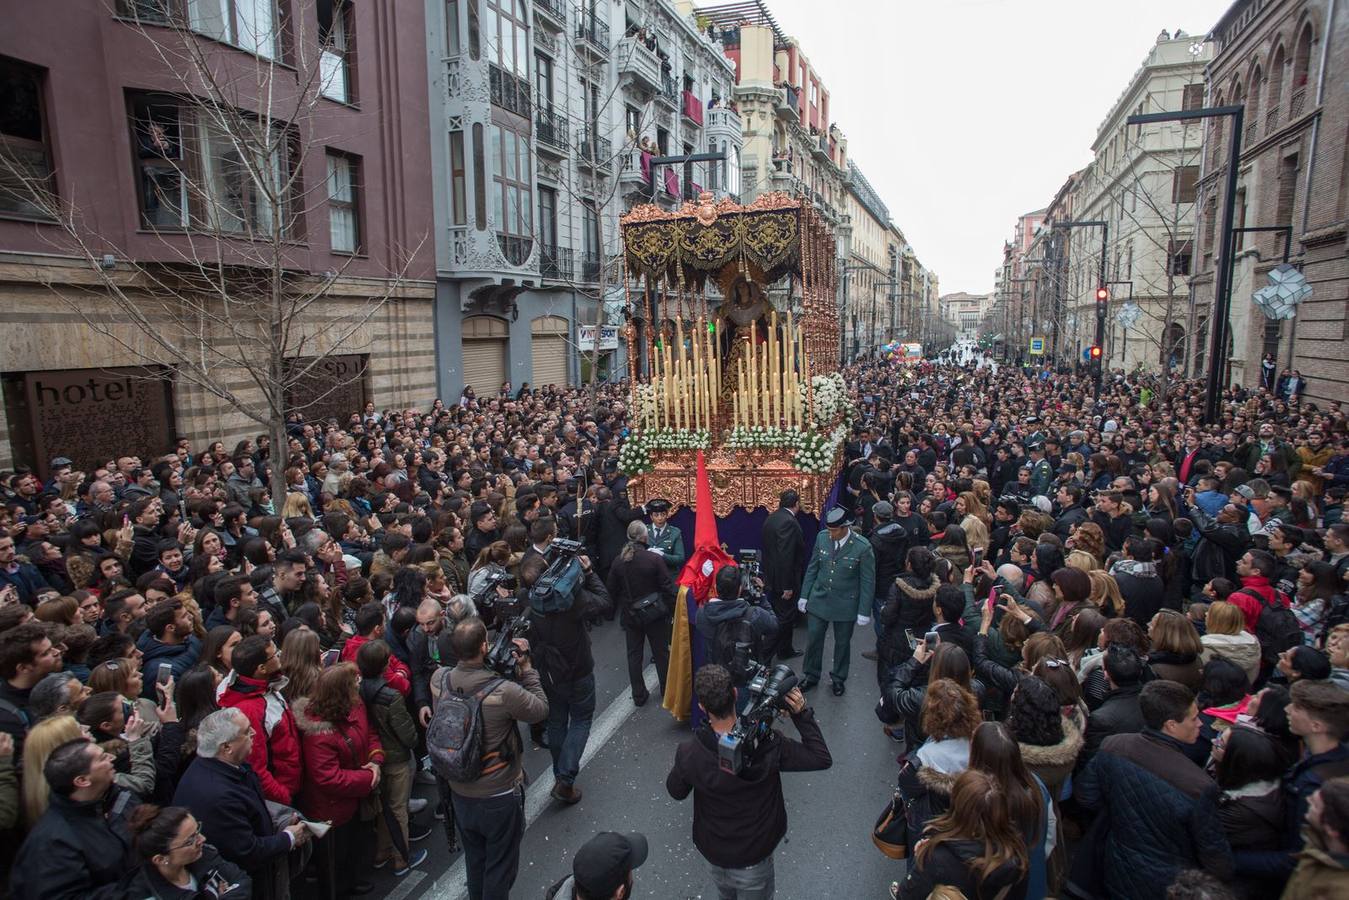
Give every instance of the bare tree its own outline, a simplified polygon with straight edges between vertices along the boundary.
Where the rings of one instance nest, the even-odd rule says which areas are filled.
[[[318,275],[307,272],[309,250],[301,242],[300,222],[329,222],[329,204],[353,198],[356,172],[327,157],[315,118],[320,98],[345,89],[340,28],[330,28],[319,52],[299,41],[287,65],[276,63],[281,23],[265,16],[234,26],[233,42],[255,53],[227,50],[211,39],[226,25],[173,0],[120,0],[116,11],[143,39],[147,62],[171,76],[174,89],[133,100],[133,131],[143,203],[141,227],[158,233],[163,252],[155,263],[131,259],[90,215],[13,157],[0,153],[0,183],[58,226],[55,248],[83,260],[96,276],[84,287],[48,279],[46,286],[89,327],[144,366],[146,378],[169,378],[204,391],[268,434],[272,443],[271,494],[279,502],[284,495],[288,419],[337,396],[364,372],[335,377],[329,364],[335,354],[359,351],[363,329],[404,285],[407,269],[421,247],[396,248],[399,267],[357,299],[335,288],[348,267]],[[318,184],[304,185],[299,176],[311,155],[323,161],[328,176]],[[313,3],[303,0],[301,14],[317,15]],[[333,0],[333,16],[342,16],[344,0]],[[351,239],[357,241],[353,212]]]

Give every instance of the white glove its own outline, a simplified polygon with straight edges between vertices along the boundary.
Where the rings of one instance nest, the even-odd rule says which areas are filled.
[[[804,596],[798,599],[797,607],[800,613],[806,613],[807,604],[807,600]]]
[[[862,615],[858,615],[856,621],[857,627],[865,627],[869,625],[871,621],[870,617]]]

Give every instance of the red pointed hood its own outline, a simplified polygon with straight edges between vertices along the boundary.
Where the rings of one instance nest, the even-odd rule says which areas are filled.
[[[734,565],[734,560],[721,548],[715,515],[713,511],[711,490],[703,451],[699,450],[697,456],[695,511],[696,516],[694,549],[679,576],[678,583],[690,588],[699,604],[705,602],[714,583],[716,572],[725,565]]]

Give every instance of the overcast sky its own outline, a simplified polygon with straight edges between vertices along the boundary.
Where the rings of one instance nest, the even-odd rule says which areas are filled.
[[[991,293],[1004,239],[1010,238],[1017,215],[1046,206],[1068,175],[1088,163],[1096,130],[1163,29],[1203,36],[1229,6],[1231,0],[1137,0],[1109,3],[1087,0],[765,0],[782,29],[799,42],[831,92],[831,116],[848,136],[850,156],[862,169],[926,267],[938,273],[941,292]]]

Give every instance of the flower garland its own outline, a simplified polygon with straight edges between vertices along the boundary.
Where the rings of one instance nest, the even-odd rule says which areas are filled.
[[[840,425],[828,432],[769,426],[738,426],[729,432],[725,444],[730,449],[761,449],[784,448],[792,451],[792,465],[801,471],[811,474],[828,474],[831,470],[838,451],[842,445],[847,433],[846,426]]]
[[[849,401],[847,385],[841,373],[812,376],[811,380],[813,403],[811,417],[816,428],[822,429],[832,425],[841,418],[845,425],[853,416],[853,407]]]
[[[653,451],[670,450],[689,450],[708,449],[711,444],[711,433],[705,429],[680,429],[645,430],[630,433],[619,448],[618,463],[620,470],[629,475],[636,475],[651,471],[654,465],[651,455]]]

